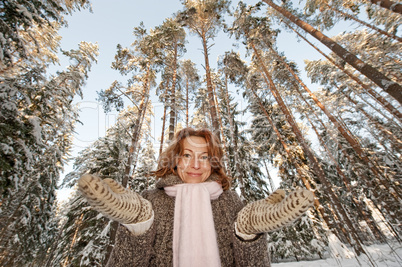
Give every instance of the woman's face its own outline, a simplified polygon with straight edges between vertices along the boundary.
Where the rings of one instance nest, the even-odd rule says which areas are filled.
[[[180,158],[177,167],[178,174],[182,181],[186,183],[200,183],[205,181],[209,177],[211,173],[211,169],[210,160],[208,153],[208,145],[204,137],[188,136],[183,141],[183,153]]]

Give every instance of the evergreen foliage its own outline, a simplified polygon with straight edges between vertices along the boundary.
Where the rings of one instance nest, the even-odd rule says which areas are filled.
[[[106,134],[86,148],[75,158],[73,171],[64,176],[61,187],[73,189],[72,197],[62,205],[56,199],[57,185],[73,144],[71,139],[80,116],[73,103],[76,96],[81,96],[98,52],[97,45],[81,42],[77,49],[61,52],[60,56],[68,58],[70,64],[64,71],[48,74],[49,68],[59,61],[60,40],[59,29],[67,23],[64,16],[92,5],[87,1],[2,1],[0,7],[0,178],[0,266],[102,266],[108,261],[118,225],[91,209],[75,189],[76,180],[86,172],[113,179],[138,192],[152,188],[156,182],[149,174],[155,169],[158,153],[181,127],[209,128],[219,135],[225,152],[225,168],[232,181],[232,189],[238,191],[245,203],[265,198],[277,188],[290,189],[304,187],[315,193],[315,207],[293,225],[269,234],[269,252],[274,262],[281,261],[322,258],[329,248],[329,237],[334,236],[358,254],[368,254],[363,245],[401,241],[401,187],[402,115],[397,92],[388,89],[401,84],[400,42],[399,31],[401,15],[368,1],[304,1],[297,3],[282,1],[280,6],[269,0],[252,5],[243,2],[215,1],[182,1],[183,9],[148,31],[143,23],[134,28],[134,40],[129,48],[118,44],[112,68],[128,79],[124,82],[115,80],[108,88],[99,91],[98,98],[106,112],[115,111],[120,112],[116,124],[109,128]],[[305,59],[305,66],[298,65],[281,50],[279,39],[284,32],[289,33],[310,45],[323,56],[317,60]],[[219,56],[216,71],[210,59],[214,38],[225,32],[240,51],[226,51]],[[156,144],[151,125],[154,88],[159,101],[165,105],[160,143]],[[204,77],[200,77],[201,70],[186,51],[189,32],[201,39]],[[329,39],[330,30],[351,19],[355,26]],[[322,44],[314,44],[310,39],[311,30]],[[385,76],[380,86],[375,80],[376,73]],[[364,71],[363,65],[372,67],[371,74]],[[312,84],[306,85],[303,74],[307,75]],[[320,51],[320,45],[332,50]]]

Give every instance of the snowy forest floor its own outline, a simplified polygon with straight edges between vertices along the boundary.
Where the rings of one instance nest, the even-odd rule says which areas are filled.
[[[307,261],[272,263],[272,267],[282,266],[291,267],[295,266],[302,267],[320,267],[339,266],[343,267],[368,266],[373,266],[365,255],[362,255],[356,258],[353,252],[336,244],[330,244],[332,251],[331,255],[327,254],[325,259]],[[365,250],[370,254],[371,260],[374,264],[374,266],[381,267],[402,267],[402,245],[396,242],[389,245],[374,245],[365,247]]]

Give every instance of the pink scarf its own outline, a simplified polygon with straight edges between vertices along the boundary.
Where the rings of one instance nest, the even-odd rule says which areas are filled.
[[[164,188],[168,196],[176,197],[175,202],[173,239],[173,263],[174,267],[206,267],[216,267],[221,266],[217,241],[216,232],[214,226],[211,204],[211,200],[217,199],[223,192],[221,185],[216,182],[206,182],[202,183],[192,184],[186,183]]]

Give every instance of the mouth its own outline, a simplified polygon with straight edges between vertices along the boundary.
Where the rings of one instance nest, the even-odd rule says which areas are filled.
[[[201,176],[203,174],[201,173],[187,173],[187,175],[195,177]]]

